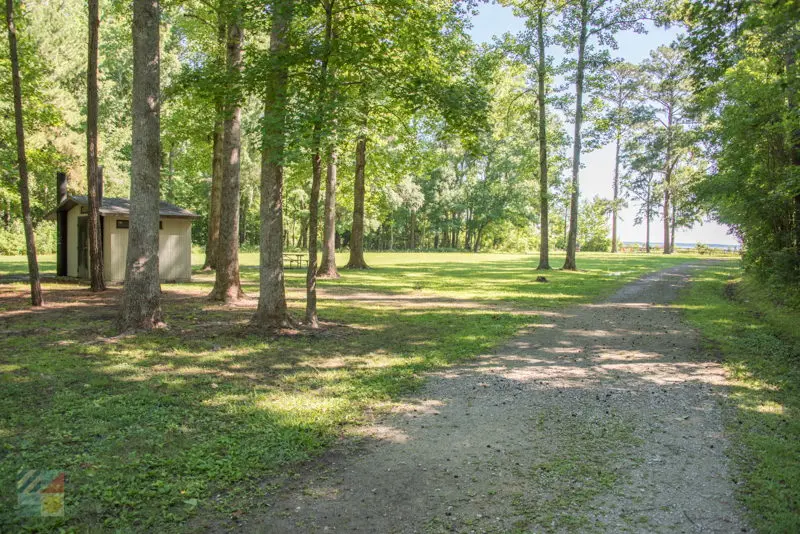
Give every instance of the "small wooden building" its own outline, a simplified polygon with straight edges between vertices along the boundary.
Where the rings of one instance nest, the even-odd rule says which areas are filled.
[[[59,173],[58,181],[59,203],[52,213],[57,221],[58,242],[57,275],[89,279],[88,227],[88,197],[67,195],[65,175]],[[160,206],[159,261],[160,279],[164,282],[185,282],[191,280],[191,223],[198,215],[172,204],[161,201]],[[124,282],[127,251],[130,205],[129,199],[120,198],[102,198],[102,185],[98,190],[101,200],[100,215],[105,279],[110,282]]]

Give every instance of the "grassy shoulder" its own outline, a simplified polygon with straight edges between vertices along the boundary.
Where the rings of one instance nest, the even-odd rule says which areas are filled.
[[[243,495],[269,491],[263,480],[323,451],[330,443],[419,385],[425,372],[483,354],[535,319],[517,311],[553,308],[600,299],[642,274],[687,261],[688,257],[581,255],[580,272],[547,272],[548,283],[535,283],[537,257],[493,254],[369,254],[370,272],[342,272],[342,279],[321,281],[320,315],[328,328],[318,333],[269,338],[252,335],[244,329],[256,302],[229,308],[205,301],[214,277],[197,272],[193,284],[164,285],[164,310],[170,329],[120,338],[113,337],[119,288],[94,296],[83,284],[47,283],[44,288],[48,307],[33,312],[28,306],[24,282],[0,284],[0,482],[0,530],[143,530],[178,531],[191,516],[235,515]],[[56,469],[67,471],[66,518],[20,519],[15,512],[14,478],[19,469]],[[287,273],[291,311],[301,315],[303,272],[296,269]],[[257,258],[246,254],[242,258],[244,289],[253,296],[257,290]],[[24,259],[0,261],[0,273],[15,273]]]
[[[683,294],[681,304],[688,320],[698,328],[709,342],[710,350],[721,352],[732,382],[729,394],[726,425],[733,442],[732,455],[736,463],[739,479],[739,495],[749,512],[751,524],[761,532],[800,532],[800,394],[800,312],[774,305],[766,292],[755,283],[742,279],[738,266],[730,265],[706,270],[696,276],[690,288]]]

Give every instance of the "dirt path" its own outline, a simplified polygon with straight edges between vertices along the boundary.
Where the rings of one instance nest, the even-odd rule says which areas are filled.
[[[733,495],[734,484],[728,472],[718,395],[724,394],[725,377],[721,365],[705,358],[698,337],[669,306],[694,266],[686,265],[652,274],[622,289],[605,303],[577,307],[548,316],[491,355],[432,377],[422,391],[374,430],[367,442],[349,453],[331,454],[260,511],[245,516],[235,529],[256,532],[531,532],[554,531],[616,532],[747,532]]]

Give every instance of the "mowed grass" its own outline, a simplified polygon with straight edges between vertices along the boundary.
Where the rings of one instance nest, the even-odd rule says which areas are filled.
[[[318,453],[420,384],[425,372],[486,353],[536,318],[518,312],[561,307],[600,299],[644,273],[690,260],[688,256],[581,254],[578,272],[547,272],[548,283],[535,283],[537,258],[521,254],[368,254],[372,270],[361,272],[342,271],[342,279],[321,281],[320,315],[326,326],[319,333],[297,332],[278,337],[259,336],[245,329],[256,301],[237,307],[223,307],[204,300],[214,276],[197,271],[193,284],[164,285],[164,312],[170,329],[114,338],[119,287],[97,296],[75,283],[45,283],[46,308],[31,311],[24,282],[0,283],[0,504],[0,531],[41,530],[183,531],[194,515],[209,520],[238,514],[243,502],[256,503],[262,494],[276,489],[266,482]],[[15,508],[15,476],[19,469],[55,469],[67,472],[65,518],[20,518]],[[303,270],[290,270],[287,275],[291,309],[299,318],[303,308]],[[257,292],[256,254],[242,254],[242,280],[251,297]],[[2,258],[0,275],[24,273],[25,258]],[[42,262],[44,270],[53,270],[52,256]],[[559,266],[564,258],[554,257],[553,266]]]
[[[761,532],[800,532],[800,328],[800,311],[774,305],[764,290],[752,281],[743,278],[736,266],[722,266],[706,270],[696,276],[689,290],[681,298],[687,319],[698,327],[708,341],[710,351],[722,356],[732,381],[726,414],[726,424],[733,446],[730,453],[738,470],[735,476],[740,498],[747,508],[751,525]]]

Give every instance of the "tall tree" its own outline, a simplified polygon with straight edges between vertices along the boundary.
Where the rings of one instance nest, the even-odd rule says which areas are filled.
[[[312,183],[309,204],[309,228],[308,251],[309,255],[306,282],[306,309],[305,318],[308,326],[314,328],[318,327],[316,288],[317,274],[319,203],[322,169],[322,156],[324,131],[329,107],[330,62],[334,44],[334,16],[335,0],[321,0],[324,13],[324,21],[321,51],[317,62],[318,66],[316,76],[315,109],[313,119],[311,142]]]
[[[547,145],[546,101],[547,97],[546,88],[547,64],[545,38],[545,1],[540,2],[536,16],[536,27],[538,59],[537,74],[537,84],[539,155],[540,174],[539,181],[540,236],[540,249],[538,270],[547,270],[551,268],[549,262],[549,187]]]
[[[637,121],[642,118],[644,111],[638,101],[643,81],[638,68],[634,65],[624,62],[615,62],[609,67],[610,81],[604,92],[604,96],[609,105],[609,109],[604,118],[606,125],[612,136],[615,149],[615,160],[612,185],[613,193],[611,206],[612,212],[612,224],[611,253],[617,253],[618,237],[617,229],[618,213],[621,206],[620,190],[622,150],[626,135]]]
[[[224,147],[223,98],[217,90],[214,97],[215,115],[213,126],[211,188],[209,202],[208,231],[205,253],[204,270],[215,270],[217,266],[217,253],[219,246],[220,221],[222,184],[224,168],[223,162],[224,158],[223,153]],[[224,68],[227,55],[227,30],[222,9],[218,8],[216,59],[217,67],[221,72]]]
[[[163,324],[159,278],[159,218],[160,142],[160,45],[159,40],[160,8],[158,0],[133,0],[133,73],[132,110],[133,120],[131,170],[130,217],[125,283],[121,307],[120,325],[123,331],[134,329],[152,329]]]
[[[639,32],[645,31],[640,21],[648,14],[648,4],[639,0],[576,0],[567,4],[564,8],[560,38],[568,50],[577,52],[575,67],[575,101],[574,128],[571,185],[571,195],[566,257],[563,268],[567,270],[575,270],[580,192],[579,186],[580,160],[583,147],[582,131],[584,116],[584,99],[587,65],[596,69],[604,64],[604,53],[595,51],[591,42],[594,38],[602,45],[616,47],[615,34],[620,31],[630,29]]]
[[[17,160],[19,171],[19,189],[23,218],[31,294],[31,301],[33,306],[43,306],[43,301],[31,211],[29,189],[29,181],[24,129],[21,82],[19,60],[18,56],[16,27],[14,21],[14,9],[13,0],[6,0],[6,17],[9,45],[14,103],[15,125],[17,144]]]
[[[547,0],[538,0],[534,3],[523,0],[507,0],[514,8],[516,13],[526,17],[527,31],[521,35],[522,41],[526,46],[526,52],[522,54],[523,59],[534,70],[536,78],[536,96],[538,108],[535,118],[538,128],[539,190],[539,217],[540,221],[539,258],[538,270],[551,270],[549,259],[549,246],[550,223],[549,219],[550,187],[549,179],[547,111],[548,91],[548,79],[552,71],[546,54],[548,41],[547,31],[551,8]]]
[[[277,328],[290,326],[293,322],[289,315],[286,302],[283,263],[283,176],[287,130],[286,121],[288,101],[288,53],[290,49],[290,32],[294,8],[294,0],[275,0],[272,5],[272,25],[270,35],[269,64],[264,95],[264,111],[262,131],[261,192],[260,216],[261,222],[260,247],[260,292],[257,311],[252,320],[252,324],[259,328]]]
[[[639,204],[634,221],[636,225],[645,224],[646,235],[645,248],[646,253],[651,253],[651,231],[652,221],[657,218],[660,205],[658,194],[658,188],[664,184],[657,177],[663,170],[663,138],[657,134],[651,126],[654,116],[650,116],[650,120],[644,120],[636,123],[634,133],[624,144],[622,159],[626,171],[623,175],[621,182],[623,198],[631,198]]]
[[[225,99],[224,119],[223,166],[223,175],[221,192],[219,241],[216,256],[216,268],[215,285],[210,295],[212,299],[228,303],[238,301],[244,294],[241,288],[238,253],[239,249],[240,174],[241,156],[241,85],[243,32],[239,21],[240,15],[237,5],[230,14],[231,19],[227,26],[227,34],[226,77],[228,90]]]
[[[323,244],[322,257],[317,274],[318,277],[327,278],[339,278],[336,264],[335,253],[336,225],[336,198],[337,176],[337,154],[335,146],[328,149],[327,160],[326,186],[324,212],[323,237]]]
[[[663,151],[661,159],[663,166],[661,171],[663,178],[662,190],[663,196],[664,254],[673,253],[672,232],[672,210],[671,201],[673,194],[673,176],[691,144],[691,139],[687,135],[686,127],[687,111],[691,96],[689,81],[689,69],[684,55],[676,48],[662,46],[650,53],[650,58],[643,63],[643,70],[647,75],[646,91],[648,99],[656,103],[658,110],[656,117],[657,132]]]
[[[580,195],[579,190],[579,177],[581,149],[581,132],[583,117],[583,102],[585,67],[586,60],[585,55],[587,42],[589,34],[591,0],[579,0],[574,18],[577,26],[578,39],[577,44],[577,61],[575,83],[576,90],[572,165],[569,228],[567,238],[567,246],[565,262],[563,266],[564,270],[577,270],[576,255],[578,215]]]
[[[353,194],[354,198],[353,216],[350,240],[350,256],[346,268],[351,269],[367,269],[368,266],[364,258],[364,231],[365,185],[365,179],[367,144],[367,124],[369,113],[368,108],[362,109],[362,126],[357,136],[355,154],[354,190]]]
[[[99,31],[99,0],[88,0],[88,57],[87,80],[87,175],[89,211],[88,218],[90,273],[91,290],[96,292],[105,290],[103,259],[102,238],[100,220],[100,194],[98,170],[98,49]]]

